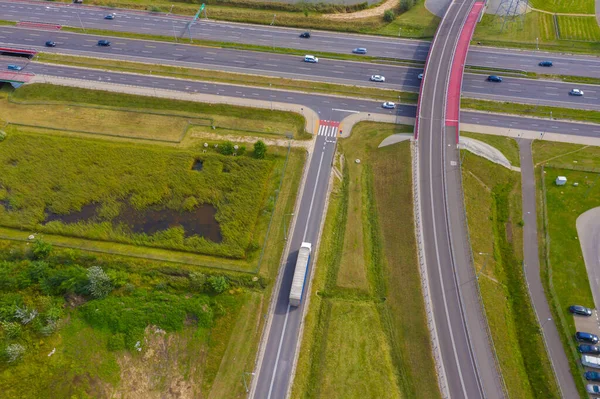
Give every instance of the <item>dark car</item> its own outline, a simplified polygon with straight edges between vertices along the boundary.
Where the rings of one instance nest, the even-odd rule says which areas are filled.
[[[596,355],[600,354],[600,347],[592,345],[586,345],[582,344],[578,346],[578,351],[583,354],[592,354]]]
[[[113,14],[109,14],[105,16],[104,19],[111,20],[115,19],[115,15]]]
[[[495,75],[492,75],[488,76],[487,80],[491,82],[502,82],[503,79],[500,77]]]
[[[599,339],[597,335],[585,332],[576,332],[575,337],[577,341],[581,342],[585,342],[593,344],[597,344],[599,341]]]
[[[352,50],[352,53],[357,54],[367,54],[367,49],[365,48],[356,48]]]
[[[304,32],[302,33],[301,33],[299,37],[304,38],[310,38],[311,36],[310,32]]]
[[[600,381],[600,372],[588,371],[584,373],[584,377],[589,381]]]
[[[569,311],[574,314],[585,316],[589,316],[593,315],[591,309],[578,305],[573,305],[569,307]]]
[[[102,39],[104,40],[99,40],[98,42],[98,46],[110,46],[110,41],[106,40]]]
[[[537,65],[544,67],[552,67],[553,65],[552,61],[551,61],[545,60],[547,61],[542,61]]]
[[[46,41],[45,44],[46,47],[56,47],[56,43],[53,41]]]

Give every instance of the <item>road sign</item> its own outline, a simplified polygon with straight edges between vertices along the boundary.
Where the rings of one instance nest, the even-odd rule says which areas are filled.
[[[194,21],[196,21],[201,13],[204,9],[205,8],[205,4],[203,3],[196,14],[193,20]]]

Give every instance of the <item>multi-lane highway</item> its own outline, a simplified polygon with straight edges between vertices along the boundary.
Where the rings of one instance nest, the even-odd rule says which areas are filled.
[[[380,87],[408,91],[417,91],[420,83],[417,76],[423,70],[418,68],[329,59],[320,59],[318,64],[305,63],[302,57],[286,55],[203,47],[120,38],[111,38],[112,45],[108,47],[101,47],[96,44],[100,36],[60,32],[35,31],[9,27],[0,27],[0,34],[5,37],[0,42],[4,46],[23,47],[33,48],[47,52],[89,56],[153,63],[167,64],[269,76],[301,79],[371,87]],[[502,83],[487,82],[487,75],[477,74],[466,74],[463,84],[463,95],[470,98],[528,103],[532,104],[600,110],[600,86],[568,83],[556,81],[505,77]],[[369,82],[369,77],[374,74],[386,76],[386,83]],[[569,95],[571,88],[580,88],[585,94],[582,98]],[[57,47],[47,48],[43,46],[47,39],[57,42]]]
[[[370,56],[417,60],[424,61],[429,49],[430,42],[394,38],[318,31],[313,31],[310,40],[297,37],[302,30],[277,27],[230,23],[200,20],[191,27],[192,37],[199,39],[300,49],[308,51],[318,51],[338,53],[350,53],[354,47],[366,47]],[[185,33],[190,17],[170,16],[163,14],[116,10],[117,15],[114,20],[103,20],[104,15],[113,10],[76,5],[63,5],[45,2],[23,2],[0,0],[0,18],[6,20],[47,22],[79,27],[126,32],[133,32],[167,36],[178,36]],[[543,73],[596,77],[600,77],[600,57],[574,55],[490,48],[481,46],[474,46],[469,52],[466,64],[498,68],[515,69]],[[538,61],[550,59],[555,63],[552,68],[538,67]]]

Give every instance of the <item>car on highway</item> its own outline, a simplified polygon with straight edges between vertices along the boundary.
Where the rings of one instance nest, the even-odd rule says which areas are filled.
[[[487,81],[492,82],[502,82],[503,80],[500,76],[494,75],[490,75],[489,77],[488,75]]]
[[[577,305],[573,305],[569,307],[569,311],[573,314],[575,314],[585,316],[590,316],[592,315],[592,311],[588,308],[583,306]]]
[[[419,73],[421,74],[418,74],[418,79],[421,80],[423,79],[423,73]]]
[[[576,340],[580,342],[585,342],[593,344],[597,344],[599,341],[599,339],[597,335],[585,332],[576,332],[575,337]]]
[[[56,43],[53,41],[46,41],[45,44],[46,47],[56,47]]]
[[[104,17],[104,19],[108,20],[112,20],[115,19],[115,14],[113,13],[114,14],[109,14]]]
[[[388,109],[395,109],[396,105],[394,102],[384,102],[382,105],[383,108]]]
[[[584,377],[589,381],[600,381],[600,374],[599,372],[591,371],[587,371],[584,373]]]
[[[599,394],[600,396],[600,386],[595,384],[588,384],[586,387],[586,391],[596,397],[598,397]]]
[[[546,61],[542,61],[537,65],[544,67],[551,67],[553,66],[553,62],[548,60],[544,60]]]
[[[304,60],[304,62],[314,63],[318,63],[318,58],[314,56],[310,55],[305,55]]]
[[[583,354],[591,354],[596,355],[600,354],[600,347],[598,346],[581,344],[579,345],[578,346],[578,351]]]
[[[300,38],[310,38],[311,36],[310,32],[304,32],[299,35]]]
[[[385,77],[381,75],[372,75],[370,78],[371,81],[378,82],[385,82]]]
[[[110,46],[110,41],[103,39],[104,40],[99,40],[98,42],[98,46]]]
[[[367,54],[367,49],[365,48],[356,48],[352,50],[352,53],[357,54]]]
[[[23,67],[17,65],[11,64],[10,64],[7,66],[8,70],[12,70],[19,71],[23,69]]]
[[[570,95],[575,96],[583,96],[584,94],[584,92],[582,90],[578,89],[572,89],[569,93]]]

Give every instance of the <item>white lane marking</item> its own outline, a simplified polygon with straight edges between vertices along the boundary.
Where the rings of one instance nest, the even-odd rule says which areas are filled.
[[[358,111],[342,109],[333,108],[332,110],[335,111],[343,112],[354,113],[360,113],[360,111]],[[345,105],[347,104],[342,104]]]

